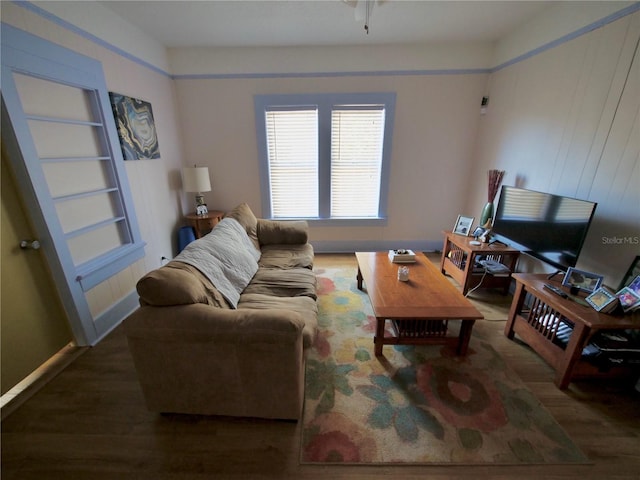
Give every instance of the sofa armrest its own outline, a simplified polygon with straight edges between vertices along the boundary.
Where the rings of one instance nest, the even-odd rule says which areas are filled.
[[[304,397],[304,351],[302,334],[303,322],[297,313],[284,310],[228,310],[201,304],[164,307],[141,307],[126,319],[124,325],[128,343],[147,408],[156,412],[290,419],[298,419],[301,414]]]
[[[212,342],[230,344],[273,343],[283,344],[296,342],[302,335],[304,321],[299,313],[290,310],[278,309],[253,310],[249,309],[223,309],[201,304],[192,304],[166,307],[143,306],[125,320],[125,329],[128,337],[137,337],[153,340],[178,342],[179,341],[202,343]]]
[[[257,232],[258,238],[260,245],[289,244],[287,245],[298,244],[305,244],[308,240],[308,221],[282,221],[262,219],[258,219]]]

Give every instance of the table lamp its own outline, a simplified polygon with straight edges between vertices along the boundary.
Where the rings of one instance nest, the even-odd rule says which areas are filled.
[[[211,191],[211,187],[208,167],[198,167],[194,165],[194,167],[184,167],[182,170],[183,187],[186,192],[196,193],[195,199],[196,201],[196,215],[206,215],[208,210],[203,197],[202,192],[206,192]]]

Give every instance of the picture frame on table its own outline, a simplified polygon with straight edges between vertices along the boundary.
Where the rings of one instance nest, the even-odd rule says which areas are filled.
[[[465,236],[469,236],[472,230],[471,231],[475,217],[470,217],[459,215],[458,216],[453,229],[453,233]]]
[[[618,302],[618,297],[614,294],[610,292],[604,287],[600,287],[593,292],[589,295],[585,299],[588,304],[597,311],[602,313],[606,313],[612,311],[617,306]]]
[[[475,238],[477,238],[481,236],[488,230],[481,226],[477,226],[473,232],[472,231],[472,236]]]
[[[637,275],[629,284],[628,286],[624,287],[617,292],[616,295],[625,313],[635,310],[640,308],[640,275]]]
[[[640,282],[637,277],[640,277],[640,256],[638,254],[632,262],[630,266],[622,280],[618,289],[619,291],[626,286],[630,286],[630,284],[636,282]]]
[[[640,295],[640,274],[639,274],[626,286],[629,288],[633,290],[636,294]]]
[[[622,308],[625,313],[629,312],[639,307],[640,307],[640,296],[632,289],[628,287],[624,287],[623,289],[617,292],[616,296],[620,302]]]
[[[590,272],[569,267],[562,281],[562,285],[582,292],[593,293],[601,287],[603,282],[603,276]]]
[[[208,209],[206,204],[196,205],[196,215],[207,215],[208,213]]]

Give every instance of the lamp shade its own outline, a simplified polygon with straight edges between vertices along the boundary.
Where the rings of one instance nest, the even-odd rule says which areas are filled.
[[[184,167],[182,171],[183,189],[187,192],[206,192],[211,191],[211,187],[208,167],[197,167]]]

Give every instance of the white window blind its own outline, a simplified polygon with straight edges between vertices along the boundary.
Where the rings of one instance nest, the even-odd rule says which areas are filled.
[[[316,107],[297,110],[271,110],[266,112],[266,129],[272,216],[276,218],[296,217],[301,218],[313,218],[318,216],[318,113]]]
[[[331,218],[377,217],[379,212],[381,170],[385,112],[383,107],[354,106],[350,108],[337,108],[332,110],[331,121]]]
[[[388,190],[396,94],[392,93],[347,93],[256,95],[254,101],[262,200],[265,218],[300,218],[336,225],[377,225],[386,221]]]

